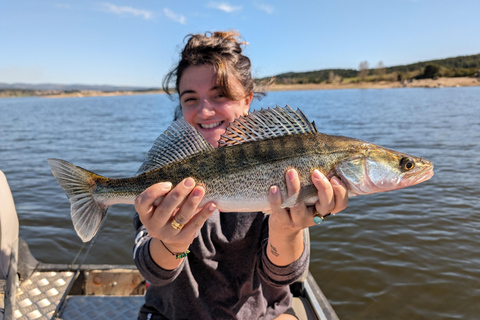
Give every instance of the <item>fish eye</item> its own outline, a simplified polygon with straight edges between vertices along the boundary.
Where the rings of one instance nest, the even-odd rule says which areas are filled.
[[[400,160],[400,165],[403,170],[408,171],[412,170],[415,166],[415,162],[411,159],[407,157],[405,157]]]

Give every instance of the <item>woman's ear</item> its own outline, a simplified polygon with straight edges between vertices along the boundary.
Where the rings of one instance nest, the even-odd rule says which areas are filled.
[[[252,91],[251,93],[247,95],[244,99],[245,99],[245,106],[244,115],[248,114],[249,108],[250,110],[250,105],[253,99],[254,94]]]

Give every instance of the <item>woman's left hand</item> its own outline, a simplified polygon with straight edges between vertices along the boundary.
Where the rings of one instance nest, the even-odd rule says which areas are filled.
[[[319,170],[315,170],[312,174],[311,179],[318,191],[318,200],[314,206],[307,206],[303,203],[289,209],[281,208],[283,201],[281,194],[277,186],[273,186],[270,191],[270,203],[272,213],[270,219],[270,232],[294,233],[305,228],[316,225],[314,221],[314,210],[316,210],[320,216],[325,216],[329,214],[335,214],[345,209],[348,204],[348,195],[346,186],[338,177],[332,177],[329,181]],[[288,197],[300,191],[300,181],[296,169],[289,169],[286,174],[286,180]]]

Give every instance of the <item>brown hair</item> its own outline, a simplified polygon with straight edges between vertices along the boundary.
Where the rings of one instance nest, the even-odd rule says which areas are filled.
[[[175,91],[179,94],[179,83],[185,69],[190,66],[205,65],[212,67],[217,75],[217,84],[221,93],[226,97],[233,100],[240,100],[255,91],[256,86],[251,74],[251,63],[249,58],[242,54],[242,45],[248,44],[239,40],[240,36],[238,32],[234,31],[223,32],[218,30],[217,32],[208,32],[204,34],[191,34],[187,36],[188,40],[181,54],[181,58],[177,66],[166,75],[163,82],[163,88],[165,92],[171,96],[169,85],[174,79],[175,83]],[[243,89],[243,93],[235,92],[229,85],[229,77],[232,76],[239,81]],[[175,111],[175,119],[182,116],[180,104]],[[254,96],[264,96],[265,92],[256,92]]]

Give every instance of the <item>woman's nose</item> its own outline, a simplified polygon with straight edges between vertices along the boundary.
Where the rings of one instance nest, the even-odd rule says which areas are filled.
[[[198,113],[205,116],[210,116],[214,114],[215,112],[214,108],[211,104],[207,99],[202,99],[200,102]]]

